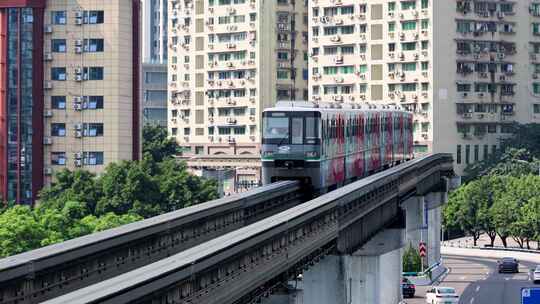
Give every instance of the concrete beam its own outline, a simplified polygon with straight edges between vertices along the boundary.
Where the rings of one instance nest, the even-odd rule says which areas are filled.
[[[405,237],[405,229],[385,229],[370,240],[358,250],[351,255],[356,256],[377,256],[382,255],[401,248],[406,244],[404,243]]]

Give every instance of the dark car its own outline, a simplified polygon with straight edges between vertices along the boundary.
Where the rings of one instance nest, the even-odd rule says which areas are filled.
[[[518,273],[519,271],[519,265],[518,261],[514,258],[509,257],[505,257],[498,261],[497,260],[498,266],[498,272],[500,273],[507,272],[514,273]]]
[[[402,295],[406,298],[413,298],[415,294],[415,285],[411,283],[409,279],[405,278],[402,278],[401,286],[402,288]]]

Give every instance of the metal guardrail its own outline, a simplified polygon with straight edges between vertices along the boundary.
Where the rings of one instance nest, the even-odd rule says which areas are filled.
[[[254,189],[250,191],[204,203],[126,225],[101,232],[88,235],[6,258],[0,260],[0,303],[37,303],[146,265],[197,245],[206,241],[242,227],[296,205],[304,201],[300,184],[295,181],[284,181]]]
[[[157,262],[45,302],[49,304],[72,303],[183,303],[200,304],[248,303],[259,300],[253,295],[267,294],[276,283],[294,278],[330,252],[349,253],[368,241],[372,236],[399,217],[399,199],[420,190],[427,191],[440,186],[442,177],[452,171],[452,157],[443,153],[420,158],[365,178],[310,201],[189,249]]]

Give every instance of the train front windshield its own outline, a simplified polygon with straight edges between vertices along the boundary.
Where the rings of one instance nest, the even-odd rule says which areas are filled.
[[[279,145],[288,144],[318,144],[319,132],[319,125],[320,113],[316,112],[309,112],[263,112],[263,144],[275,144]]]

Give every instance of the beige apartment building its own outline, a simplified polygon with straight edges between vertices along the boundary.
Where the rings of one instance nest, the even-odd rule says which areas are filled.
[[[106,1],[84,0],[48,0],[45,12],[44,43],[45,125],[44,150],[47,180],[54,171],[63,168],[82,168],[99,174],[111,161],[138,159],[140,114],[138,106],[139,94],[139,78],[135,76],[140,67],[138,44],[138,25],[139,9],[137,1],[127,0]]]
[[[309,0],[309,99],[315,101],[354,102],[367,102],[399,105],[415,113],[414,124],[414,144],[416,153],[435,152],[453,152],[458,173],[462,173],[466,165],[484,159],[496,149],[500,138],[507,135],[512,122],[537,122],[540,118],[540,81],[537,80],[540,72],[540,30],[540,3],[536,1],[459,0],[455,1],[417,0],[390,1],[386,0],[354,1],[350,0]]]
[[[140,152],[140,111],[139,0],[9,0],[0,3],[0,200],[31,204],[38,199],[41,188],[52,180],[53,173],[64,168],[73,169],[82,168],[95,173],[101,172],[107,164],[116,161],[138,159]]]
[[[263,1],[259,0],[173,0],[169,2],[168,54],[169,90],[168,119],[169,132],[184,149],[184,158],[197,158],[201,167],[216,167],[212,157],[218,154],[220,159],[231,155],[231,164],[238,168],[237,181],[255,182],[259,179],[258,166],[252,166],[251,157],[259,154],[261,113],[264,108],[272,106],[278,100],[307,99],[307,4],[291,0]],[[208,159],[207,164],[200,164],[201,159]],[[242,162],[242,155],[246,156],[246,162]]]

